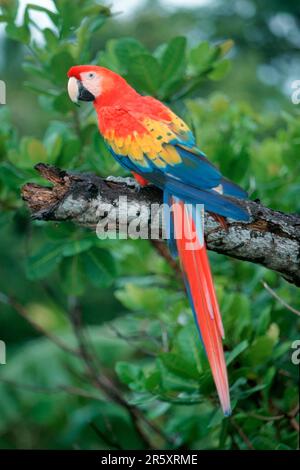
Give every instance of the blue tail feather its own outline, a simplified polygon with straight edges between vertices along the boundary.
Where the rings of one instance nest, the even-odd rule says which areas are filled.
[[[178,254],[177,246],[176,244],[174,232],[174,223],[173,216],[172,212],[165,210],[164,215],[165,228],[167,240],[167,243],[171,254],[174,259],[177,258]],[[172,196],[165,190],[163,194],[163,201],[165,205],[170,207],[172,204]]]

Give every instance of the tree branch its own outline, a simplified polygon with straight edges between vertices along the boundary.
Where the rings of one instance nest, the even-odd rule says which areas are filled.
[[[63,171],[54,167],[39,163],[36,168],[41,175],[54,185],[50,187],[44,187],[28,182],[22,189],[22,197],[27,203],[34,219],[44,220],[63,221],[70,220],[77,224],[95,227],[98,223],[115,224],[118,231],[122,232],[126,228],[122,224],[124,214],[124,208],[120,201],[119,196],[127,197],[128,225],[139,216],[142,238],[147,238],[149,234],[151,221],[151,230],[157,233],[158,239],[163,237],[161,219],[157,217],[157,212],[150,210],[152,203],[157,209],[162,200],[162,192],[153,186],[141,188],[138,192],[130,178],[122,178],[117,182],[106,180],[92,174],[79,174]],[[251,217],[250,222],[239,222],[227,219],[227,230],[209,213],[205,213],[205,233],[208,249],[239,259],[262,265],[281,274],[288,282],[300,287],[300,216],[295,214],[287,214],[267,208],[257,201],[239,201],[239,204],[247,209]]]

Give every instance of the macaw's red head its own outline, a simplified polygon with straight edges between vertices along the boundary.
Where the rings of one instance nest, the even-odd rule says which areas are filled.
[[[100,101],[100,99],[110,98],[110,100],[117,95],[123,90],[131,88],[122,77],[108,69],[99,66],[87,65],[72,66],[68,73],[69,80],[68,85],[68,91],[70,98],[74,103],[78,103],[78,101],[92,101],[96,103]]]

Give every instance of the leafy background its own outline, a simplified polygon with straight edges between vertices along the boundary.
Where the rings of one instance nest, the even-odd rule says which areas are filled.
[[[110,157],[99,134],[91,106],[73,107],[66,94],[66,73],[71,64],[92,63],[106,66],[120,73],[142,93],[151,94],[166,102],[191,125],[200,145],[222,171],[270,206],[284,211],[299,212],[300,126],[299,112],[285,93],[289,82],[299,69],[299,13],[293,1],[260,2],[236,0],[209,2],[203,7],[169,9],[158,1],[145,2],[136,12],[129,15],[115,14],[116,9],[88,0],[73,0],[71,9],[67,0],[56,0],[50,8],[29,4],[21,21],[16,21],[19,5],[17,0],[1,0],[0,20],[5,29],[1,42],[1,78],[7,82],[7,106],[0,106],[0,198],[1,254],[0,337],[7,343],[7,364],[0,368],[0,448],[74,448],[89,449],[172,448],[205,449],[295,449],[298,444],[298,368],[291,363],[292,343],[299,335],[299,318],[277,302],[263,286],[264,281],[287,303],[300,309],[298,290],[264,268],[214,254],[210,256],[227,334],[225,345],[234,411],[231,418],[223,419],[205,356],[199,343],[182,284],[170,267],[148,241],[98,240],[93,232],[66,224],[33,222],[20,198],[20,187],[27,181],[41,182],[32,166],[41,161],[80,171],[93,171],[101,176],[125,174]],[[122,400],[108,399],[104,389],[91,377],[95,371],[96,377],[113,384]],[[89,350],[87,363],[72,351],[76,346],[78,342]],[[36,13],[48,18],[49,28],[35,18]],[[92,356],[95,369],[87,367]]]

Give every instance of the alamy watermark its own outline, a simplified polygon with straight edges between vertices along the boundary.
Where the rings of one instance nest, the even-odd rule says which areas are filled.
[[[204,231],[204,209],[202,204],[190,204],[179,201],[175,201],[171,204],[162,204],[154,203],[152,204],[132,202],[128,203],[127,196],[120,196],[112,204],[108,203],[102,206],[97,212],[98,222],[96,228],[96,233],[99,239],[150,239],[152,240],[165,239],[185,240],[184,249],[189,250],[194,250],[203,246],[204,241],[203,237]]]
[[[6,345],[4,341],[0,340],[0,365],[5,365],[6,363]]]
[[[296,105],[300,104],[300,80],[294,80],[291,84],[291,88],[294,90],[291,97],[292,103]]]
[[[294,365],[299,365],[300,363],[300,340],[296,340],[292,343],[291,348],[294,349],[294,352],[292,353],[291,360]]]
[[[0,80],[0,105],[5,105],[6,103],[6,85],[4,81]]]

